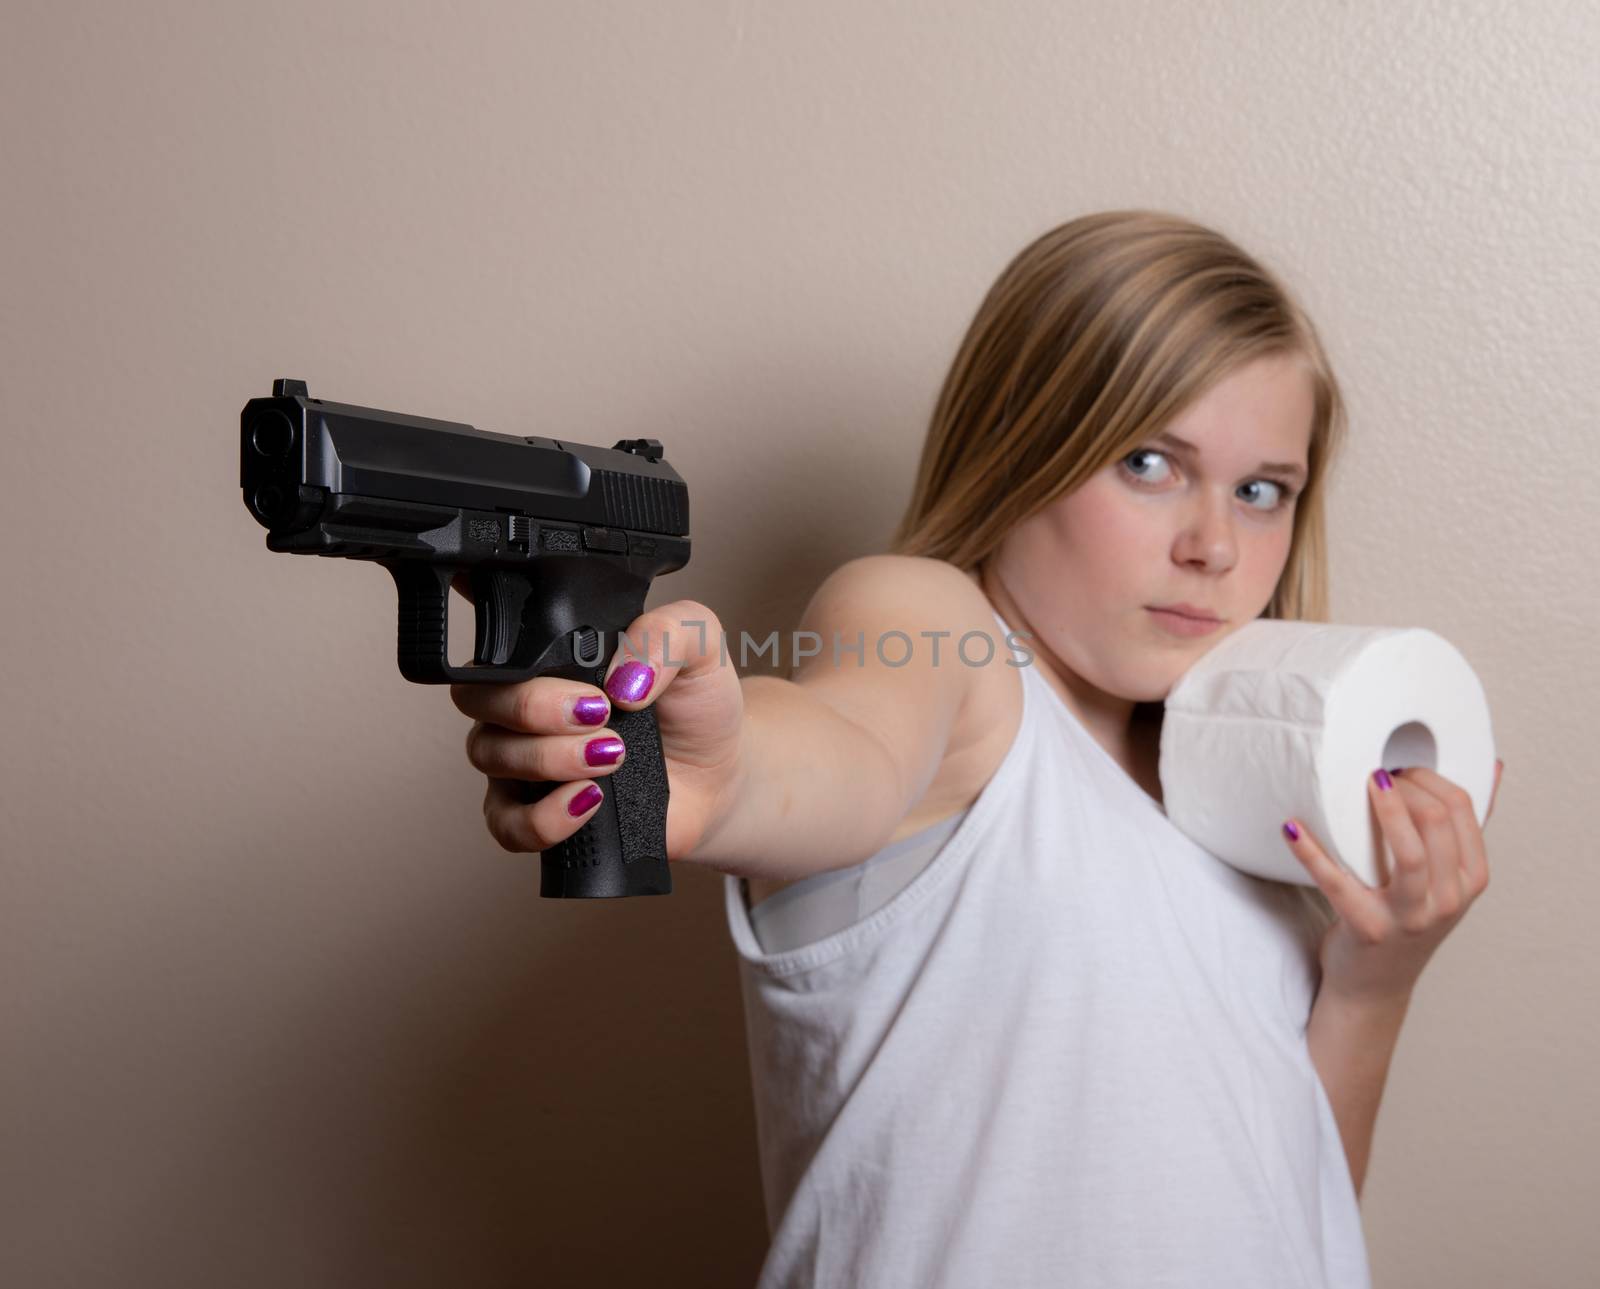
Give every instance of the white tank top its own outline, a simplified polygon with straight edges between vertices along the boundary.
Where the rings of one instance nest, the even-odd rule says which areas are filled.
[[[1024,712],[1011,748],[958,827],[923,869],[871,914],[810,944],[764,953],[753,934],[740,879],[725,875],[725,910],[739,960],[770,1244],[757,1289],[1029,1286],[1227,1286],[1231,1289],[1367,1289],[1370,1281],[1359,1211],[1336,1121],[1304,1039],[1317,981],[1316,926],[1296,889],[1234,870],[1182,834],[1052,690],[1033,663],[1021,667]]]
[[[929,864],[968,812],[964,810],[884,848],[862,863],[835,870],[825,871],[787,885],[754,904],[748,905],[748,884],[741,881],[741,892],[746,898],[752,932],[762,952],[770,954],[811,943],[848,926],[880,908]]]

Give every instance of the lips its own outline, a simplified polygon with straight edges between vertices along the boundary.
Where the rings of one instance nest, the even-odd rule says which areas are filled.
[[[1204,609],[1185,603],[1180,603],[1169,605],[1158,605],[1146,606],[1152,609],[1176,614],[1189,619],[1202,622],[1217,623],[1221,621],[1218,616]]]
[[[1155,622],[1168,634],[1184,638],[1195,638],[1210,635],[1219,630],[1222,624],[1219,619],[1203,617],[1192,617],[1176,611],[1151,606],[1147,608]]]

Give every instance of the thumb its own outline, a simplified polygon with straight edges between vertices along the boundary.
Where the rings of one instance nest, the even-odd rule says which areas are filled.
[[[1484,824],[1486,826],[1491,815],[1492,815],[1500,784],[1504,766],[1503,761],[1496,759],[1496,773],[1490,801],[1485,813]]]
[[[690,600],[678,600],[641,614],[623,632],[603,686],[614,703],[634,709],[645,706],[681,673],[684,680],[704,684],[703,676],[718,669],[722,646],[722,627],[715,613],[703,604]]]

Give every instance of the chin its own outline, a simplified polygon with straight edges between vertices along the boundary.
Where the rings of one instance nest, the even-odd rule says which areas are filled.
[[[1164,702],[1169,693],[1192,667],[1222,639],[1226,637],[1226,633],[1220,633],[1217,637],[1204,641],[1203,646],[1185,654],[1177,663],[1164,680],[1151,686],[1151,691],[1159,687],[1160,697],[1146,700],[1141,698],[1135,701],[1151,701]]]
[[[1182,655],[1164,659],[1162,666],[1141,678],[1142,683],[1132,684],[1124,696],[1134,702],[1139,703],[1163,704],[1169,695],[1188,671],[1206,650],[1195,650]]]
[[[1136,704],[1161,705],[1182,675],[1181,670],[1159,677],[1148,677],[1136,682],[1131,681],[1115,691],[1120,698]]]

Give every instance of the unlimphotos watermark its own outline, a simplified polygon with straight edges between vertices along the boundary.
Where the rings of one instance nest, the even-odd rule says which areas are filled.
[[[932,667],[947,666],[952,655],[962,665],[975,668],[993,664],[997,659],[1014,668],[1032,665],[1035,654],[1018,642],[1034,638],[1031,632],[1009,631],[1003,638],[982,630],[970,630],[957,637],[952,648],[945,643],[956,633],[942,630],[921,630],[913,634],[897,629],[876,634],[870,647],[872,655],[881,664],[895,669],[909,664],[921,649],[928,650]],[[653,658],[648,628],[635,637],[626,631],[618,632],[615,648],[623,658],[658,663],[667,667],[680,666],[708,652],[708,621],[688,618],[679,623],[685,632],[677,638],[682,657],[674,657],[672,631],[660,632],[661,654]],[[745,668],[771,654],[772,665],[783,668],[783,633],[774,629],[759,641],[743,630],[738,633],[738,667]],[[858,631],[853,641],[834,631],[828,660],[834,668],[846,665],[845,658],[854,657],[856,667],[865,667],[869,648],[865,631]],[[822,634],[812,631],[789,631],[789,668],[825,655]],[[594,657],[586,656],[580,639],[573,661],[588,667],[605,662],[603,637],[597,643]],[[719,631],[717,646],[718,665],[727,666],[731,656],[727,631]],[[1003,641],[1007,653],[1002,658],[999,640]]]

